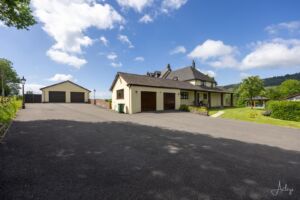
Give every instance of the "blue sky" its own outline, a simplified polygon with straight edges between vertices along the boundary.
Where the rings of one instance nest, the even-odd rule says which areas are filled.
[[[226,0],[108,0],[104,1],[86,0],[32,0],[31,5],[38,23],[27,31],[6,27],[0,22],[0,57],[6,58],[12,61],[19,75],[27,77],[27,89],[37,91],[39,87],[70,79],[92,90],[97,89],[97,97],[106,98],[110,95],[109,88],[117,72],[121,71],[144,74],[148,71],[162,70],[169,62],[173,70],[188,65],[195,59],[198,69],[215,77],[219,85],[235,83],[250,75],[258,75],[262,78],[296,72],[300,72],[300,1],[294,0]]]

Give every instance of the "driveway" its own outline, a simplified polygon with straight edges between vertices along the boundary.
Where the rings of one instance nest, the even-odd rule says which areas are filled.
[[[187,113],[144,113],[133,115],[123,115],[85,104],[35,104],[27,105],[27,109],[19,112],[16,120],[12,125],[3,142],[0,146],[0,200],[17,199],[73,199],[102,199],[146,199],[153,200],[168,199],[172,200],[201,199],[209,200],[220,199],[300,199],[300,193],[300,130],[221,119],[214,119]],[[286,183],[290,192],[277,190],[279,181],[283,188]]]

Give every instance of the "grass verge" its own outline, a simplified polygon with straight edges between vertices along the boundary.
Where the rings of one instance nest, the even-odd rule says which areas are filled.
[[[262,115],[263,109],[253,109],[246,107],[244,108],[235,108],[215,109],[210,109],[209,114],[210,115],[212,115],[216,113],[221,110],[225,111],[225,113],[219,117],[223,118],[239,120],[246,121],[254,122],[264,124],[269,124],[279,126],[289,127],[296,128],[300,128],[300,122],[283,120],[277,119],[270,117]]]

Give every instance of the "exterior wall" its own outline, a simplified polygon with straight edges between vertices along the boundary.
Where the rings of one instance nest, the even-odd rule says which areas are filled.
[[[220,107],[221,105],[221,93],[211,93],[211,107]]]
[[[60,84],[49,87],[42,90],[42,102],[44,103],[48,103],[49,101],[49,91],[62,91],[66,92],[66,103],[70,103],[71,101],[71,92],[84,92],[84,99],[86,103],[89,101],[89,91],[86,90],[71,83],[67,82]]]
[[[198,92],[199,94],[199,103],[201,101],[206,105],[208,105],[208,93],[206,92]],[[207,94],[207,98],[205,100],[204,98],[204,94]]]
[[[106,109],[110,109],[110,102],[108,102],[103,99],[91,99],[90,98],[89,103],[94,105],[95,103],[98,107],[99,106]]]
[[[129,113],[134,113],[141,112],[141,92],[144,91],[152,92],[156,92],[156,111],[160,111],[164,110],[164,106],[163,97],[165,92],[168,93],[175,93],[175,109],[178,110],[180,106],[180,90],[178,89],[168,89],[162,88],[146,87],[136,86],[132,86],[130,89],[130,102],[131,108],[129,111]]]
[[[114,86],[112,93],[112,110],[117,111],[118,111],[118,104],[123,104],[125,105],[124,110],[125,113],[131,113],[130,110],[130,89],[127,85],[127,83],[124,79],[119,76],[119,77]],[[117,90],[121,90],[119,89],[124,89],[124,99],[117,99]]]
[[[195,95],[194,91],[189,91],[181,90],[181,92],[188,92],[189,96],[188,94],[189,98],[187,99],[183,99],[179,100],[182,102],[179,104],[184,105],[194,105],[195,96],[194,93]]]

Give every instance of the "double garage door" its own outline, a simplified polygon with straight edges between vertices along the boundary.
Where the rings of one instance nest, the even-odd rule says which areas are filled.
[[[66,101],[66,92],[64,91],[49,91],[49,102],[52,103],[65,103]],[[84,93],[82,92],[71,92],[70,95],[70,99],[71,103],[84,103]]]
[[[141,94],[141,111],[143,112],[152,111],[156,111],[156,103],[157,105],[156,98],[156,92],[150,92],[142,91]],[[165,110],[174,110],[175,108],[175,93],[164,93],[163,100],[164,111]]]

